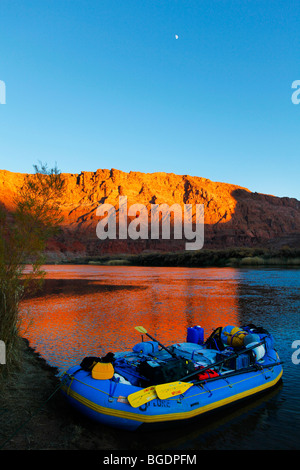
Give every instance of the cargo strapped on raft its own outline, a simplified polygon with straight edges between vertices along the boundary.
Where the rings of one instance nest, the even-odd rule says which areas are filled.
[[[154,360],[156,359],[148,360],[142,360],[139,366],[138,370],[141,375],[147,379],[147,383],[154,385],[176,381],[180,379],[183,376],[195,371],[195,367],[193,362],[187,359],[180,357],[170,358],[166,358],[163,360]]]

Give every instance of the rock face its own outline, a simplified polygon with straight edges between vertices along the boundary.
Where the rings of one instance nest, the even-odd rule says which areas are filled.
[[[234,185],[216,182],[200,177],[162,173],[145,174],[138,172],[124,172],[114,169],[100,169],[94,172],[82,172],[78,174],[64,174],[66,185],[65,199],[62,205],[64,220],[61,232],[57,238],[49,243],[48,249],[57,255],[68,256],[92,256],[109,253],[139,253],[145,250],[155,250],[172,251],[185,249],[185,240],[156,240],[148,239],[100,240],[96,234],[96,227],[100,219],[96,212],[100,204],[110,204],[118,210],[120,196],[126,196],[128,207],[136,203],[145,204],[150,215],[151,204],[166,204],[170,206],[177,203],[183,208],[184,204],[204,204],[204,248],[255,247],[279,247],[285,245],[292,247],[300,246],[300,201],[285,197],[281,198],[269,195],[253,193],[247,189]],[[9,211],[13,210],[13,196],[22,183],[26,175],[0,170],[0,200]]]

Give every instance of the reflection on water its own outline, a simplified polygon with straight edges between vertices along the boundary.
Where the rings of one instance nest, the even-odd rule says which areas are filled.
[[[223,421],[215,428],[191,427],[184,437],[175,430],[164,443],[170,448],[237,448],[243,445],[247,448],[298,448],[300,438],[300,408],[298,403],[300,366],[291,363],[291,343],[299,337],[299,270],[212,268],[205,269],[89,266],[46,266],[47,275],[44,290],[37,296],[22,302],[23,334],[49,363],[63,370],[89,355],[101,356],[108,352],[132,348],[141,339],[134,326],[143,325],[151,334],[163,343],[168,344],[186,340],[187,327],[198,324],[204,327],[206,337],[218,326],[254,323],[270,330],[274,336],[281,359],[285,361],[283,386],[276,391],[270,400],[263,399],[263,406],[256,406],[239,410],[239,415],[226,415],[227,423],[237,422],[237,431],[232,425],[228,427]],[[153,443],[161,448],[164,444]],[[233,442],[237,438],[240,444]]]
[[[107,352],[123,349],[131,349],[141,338],[133,327],[142,325],[162,342],[167,343],[186,340],[187,327],[201,323],[208,335],[216,327],[223,324],[238,324],[237,285],[234,269],[227,269],[226,278],[220,276],[218,270],[210,270],[208,276],[195,275],[195,271],[181,269],[175,270],[161,268],[156,270],[140,268],[120,267],[69,267],[47,267],[47,278],[44,290],[39,296],[23,303],[22,310],[29,308],[32,325],[28,331],[30,340],[50,363],[62,369],[77,361],[86,355],[103,355]]]

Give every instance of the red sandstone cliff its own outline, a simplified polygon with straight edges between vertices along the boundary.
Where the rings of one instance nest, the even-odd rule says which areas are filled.
[[[234,185],[216,182],[199,177],[161,173],[146,174],[138,172],[127,173],[114,169],[100,169],[95,172],[81,172],[81,174],[64,174],[66,181],[65,201],[62,206],[64,217],[61,234],[49,244],[49,249],[58,253],[80,256],[122,252],[138,253],[144,250],[161,250],[170,251],[184,248],[184,240],[112,240],[100,241],[96,235],[96,226],[99,220],[95,211],[101,203],[109,203],[117,208],[120,195],[127,196],[129,206],[135,203],[141,203],[150,208],[150,204],[193,204],[204,204],[205,218],[205,235],[204,248],[220,248],[244,246],[300,246],[300,201],[288,197],[281,198],[269,195],[253,193],[247,189]],[[0,200],[9,210],[13,210],[13,195],[21,185],[25,175],[0,170]]]

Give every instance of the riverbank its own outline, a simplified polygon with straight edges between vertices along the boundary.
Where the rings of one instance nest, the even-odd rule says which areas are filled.
[[[171,438],[171,449],[175,444],[175,450],[182,439],[182,431],[180,427],[168,434],[163,430],[154,432],[132,433],[107,427],[84,417],[67,404],[59,391],[58,369],[49,366],[45,360],[30,347],[27,340],[22,339],[21,349],[22,361],[20,370],[16,371],[4,385],[0,383],[0,450],[21,451],[46,451],[70,450],[75,452],[67,455],[72,457],[72,464],[78,464],[80,458],[84,459],[86,455],[83,451],[100,451],[88,454],[89,463],[100,465],[102,458],[112,455],[146,455],[150,451],[157,451],[164,453]],[[39,459],[39,454],[26,453],[25,458],[29,455],[30,463],[35,457]],[[56,452],[47,457],[57,456]],[[193,427],[188,431],[193,433]]]
[[[22,359],[20,370],[14,372],[1,388],[0,405],[0,450],[115,450],[130,449],[130,439],[117,431],[108,429],[90,421],[79,415],[74,413],[72,409],[66,405],[62,395],[57,391],[59,383],[56,369],[48,365],[40,355],[30,348],[27,341],[23,340],[21,345]]]

